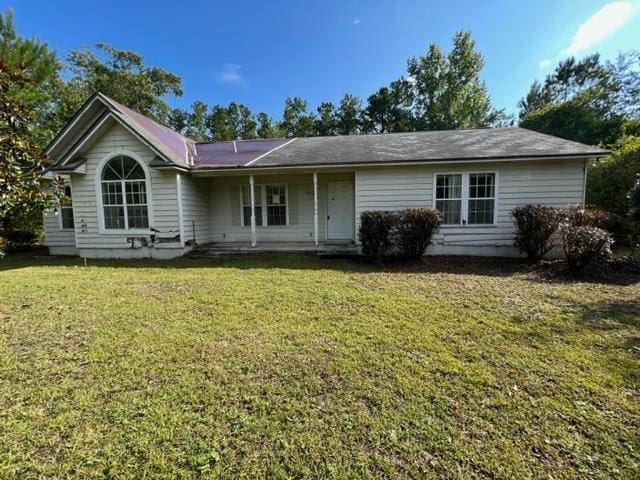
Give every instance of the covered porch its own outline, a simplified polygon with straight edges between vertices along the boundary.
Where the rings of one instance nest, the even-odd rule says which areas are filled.
[[[209,208],[207,242],[198,241],[201,252],[206,245],[208,252],[228,252],[241,253],[253,251],[270,252],[282,251],[337,252],[356,252],[355,172],[336,169],[332,171],[257,171],[242,175],[227,173],[197,179],[204,183],[201,188],[208,192]]]

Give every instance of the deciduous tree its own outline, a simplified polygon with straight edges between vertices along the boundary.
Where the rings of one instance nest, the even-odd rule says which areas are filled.
[[[360,122],[362,107],[362,103],[360,99],[350,94],[345,94],[342,98],[336,113],[336,129],[338,134],[343,135],[351,135],[359,133],[360,129]]]
[[[307,101],[299,97],[286,97],[282,120],[280,125],[282,129],[287,137],[306,137],[316,135],[314,116],[307,112]]]
[[[437,44],[431,44],[426,54],[408,59],[407,69],[410,81],[413,85],[415,130],[431,130],[486,127],[491,125],[503,117],[503,113],[492,108],[486,85],[479,77],[485,61],[477,50],[469,32],[461,31],[454,35],[452,51],[445,55]]]

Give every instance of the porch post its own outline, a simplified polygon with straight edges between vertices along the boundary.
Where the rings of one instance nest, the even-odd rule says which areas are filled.
[[[313,172],[314,194],[314,242],[316,247],[318,247],[318,179],[317,172]]]
[[[255,207],[254,176],[250,174],[250,190],[251,212],[251,243],[252,247],[256,247],[256,228]]]

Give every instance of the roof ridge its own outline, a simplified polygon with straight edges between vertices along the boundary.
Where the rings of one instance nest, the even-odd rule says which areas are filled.
[[[224,144],[230,144],[234,142],[255,142],[272,141],[289,140],[289,138],[283,137],[270,137],[268,138],[245,139],[229,140],[224,140],[202,141],[194,141],[196,145]]]

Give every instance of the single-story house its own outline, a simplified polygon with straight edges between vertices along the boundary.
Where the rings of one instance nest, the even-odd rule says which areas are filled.
[[[249,250],[323,250],[335,245],[357,249],[359,215],[366,210],[395,210],[410,207],[435,207],[442,211],[444,222],[427,254],[515,255],[512,208],[531,203],[561,206],[585,202],[586,162],[608,154],[604,150],[519,128],[500,128],[365,135],[198,143],[98,93],[92,96],[45,150],[53,162],[49,173],[64,176],[72,202],[45,214],[45,242],[51,253],[112,258],[150,257],[165,258],[181,256],[198,245]]]

